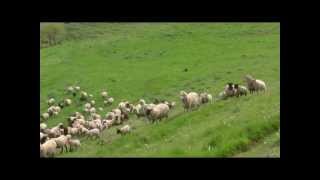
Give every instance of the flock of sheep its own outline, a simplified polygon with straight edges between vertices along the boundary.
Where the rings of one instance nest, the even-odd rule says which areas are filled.
[[[59,148],[61,152],[75,149],[81,146],[80,140],[72,137],[86,136],[88,138],[100,138],[101,133],[106,129],[108,129],[113,126],[124,124],[125,125],[116,129],[117,134],[126,134],[131,132],[133,128],[126,123],[129,119],[129,114],[135,114],[137,118],[144,117],[151,122],[161,121],[164,118],[168,118],[169,111],[174,108],[176,104],[174,101],[170,102],[165,100],[161,100],[155,99],[154,103],[146,103],[145,99],[140,99],[138,103],[134,105],[128,101],[120,102],[117,107],[113,109],[103,117],[98,113],[95,106],[96,104],[92,95],[84,91],[80,91],[80,86],[71,87],[73,86],[67,88],[67,92],[75,97],[78,93],[80,96],[79,100],[83,103],[83,113],[76,112],[68,118],[68,126],[65,127],[62,122],[52,128],[48,128],[45,121],[49,120],[52,116],[56,116],[60,113],[62,109],[72,104],[72,100],[68,98],[56,103],[55,99],[51,98],[47,102],[49,106],[48,110],[41,115],[40,124],[40,157],[53,157],[58,151]],[[219,99],[225,99],[229,97],[247,95],[248,92],[252,93],[258,91],[266,91],[266,85],[262,80],[254,79],[251,75],[246,75],[245,79],[247,86],[237,85],[239,84],[228,83],[223,91],[219,95]],[[180,97],[185,111],[189,111],[195,108],[199,108],[201,104],[210,103],[214,102],[211,94],[204,92],[199,94],[195,92],[190,92],[180,91]],[[113,97],[109,97],[107,91],[102,91],[101,94],[105,107],[111,105],[114,101]],[[98,110],[103,111],[103,107],[99,107]]]

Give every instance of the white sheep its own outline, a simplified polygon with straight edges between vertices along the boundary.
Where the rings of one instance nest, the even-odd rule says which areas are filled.
[[[49,113],[43,113],[41,116],[42,119],[44,120],[48,120],[50,116]]]
[[[68,150],[69,140],[71,139],[71,135],[69,134],[67,135],[62,135],[56,138],[53,138],[57,144],[57,148],[61,148],[61,151],[62,153],[64,148],[67,152]]]
[[[121,134],[121,135],[125,134],[130,133],[132,128],[128,125],[126,125],[120,128],[117,128],[117,134]]]
[[[76,135],[79,134],[79,128],[71,127],[66,128],[68,129],[68,134],[72,135]],[[78,127],[79,127],[79,126],[78,125]]]
[[[266,90],[266,86],[265,82],[261,80],[255,79],[251,76],[250,75],[246,75],[245,77],[245,81],[247,82],[248,91],[249,89],[250,93],[253,93],[255,91],[264,91]]]
[[[56,144],[55,140],[51,139],[45,142],[45,143],[40,145],[40,157],[54,157],[55,154],[57,149],[57,142]]]
[[[91,108],[90,108],[89,112],[92,114],[96,113],[96,109],[93,107]]]
[[[163,117],[168,118],[169,109],[170,109],[168,105],[163,103],[161,103],[156,105],[152,108],[147,108],[146,114],[148,119],[153,121],[153,122],[157,120],[162,120]]]
[[[201,103],[200,100],[200,95],[199,97],[198,93],[194,92],[186,93],[185,91],[181,91],[180,93],[180,97],[184,106],[183,106],[185,111],[186,110],[188,111],[192,109],[193,108],[199,107]]]
[[[49,106],[51,106],[55,103],[55,99],[54,98],[50,98],[47,102]]]
[[[47,128],[47,124],[43,123],[40,123],[40,131],[42,132]]]
[[[87,103],[83,106],[87,109],[90,109],[91,108],[91,104],[89,103]]]
[[[72,100],[70,99],[65,99],[64,102],[66,106],[68,106],[72,104]]]
[[[97,128],[93,128],[95,129],[90,129],[87,133],[88,136],[89,134],[89,137],[94,137],[99,138],[100,134],[100,130]]]
[[[93,100],[91,100],[90,103],[93,107],[95,105],[95,101]]]
[[[77,91],[80,91],[82,89],[78,86],[76,86],[73,88]]]
[[[139,118],[145,115],[145,111],[144,113],[143,108],[141,104],[137,104],[137,105],[133,107],[133,111],[136,115],[138,119]]]
[[[237,84],[236,83],[234,89],[235,87],[235,96],[238,97],[244,95],[246,96],[248,92],[248,90],[245,86],[241,86],[240,84],[240,86]]]
[[[80,100],[82,100],[83,101],[88,99],[88,95],[87,92],[81,91],[80,94]]]
[[[205,92],[206,93],[201,93],[200,96],[200,100],[202,104],[206,103],[210,103],[208,102],[212,103],[213,101],[212,95]]]
[[[70,146],[70,150],[75,150],[73,149],[78,148],[82,145],[81,144],[79,139],[70,139],[69,142]]]
[[[103,111],[103,108],[101,107],[98,108],[99,111]]]
[[[101,92],[101,95],[103,99],[106,99],[108,97],[108,93],[106,91],[102,91],[104,92]]]

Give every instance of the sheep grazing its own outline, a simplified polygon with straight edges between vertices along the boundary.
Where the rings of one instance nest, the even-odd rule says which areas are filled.
[[[93,100],[91,100],[90,103],[93,107],[95,105],[95,101]]]
[[[48,137],[48,135],[41,132],[40,133],[40,142],[41,144],[45,143]]]
[[[137,118],[139,118],[145,115],[145,112],[144,112],[141,104],[137,104],[137,105],[133,107],[133,113],[136,114]]]
[[[73,135],[77,135],[81,132],[79,132],[79,128],[69,127],[67,127],[68,134],[67,132],[67,134]]]
[[[54,157],[55,154],[57,149],[57,142],[56,144],[55,140],[51,139],[42,144],[40,144],[40,157]]]
[[[65,99],[64,102],[65,105],[68,106],[72,104],[72,103],[71,99]],[[59,107],[59,106],[58,105],[58,107]]]
[[[47,102],[49,106],[51,106],[55,103],[55,99],[54,98],[50,98]]]
[[[60,123],[58,125],[48,130],[50,131],[47,133],[49,136],[49,138],[54,138],[58,137],[62,134],[61,131],[62,127],[63,129],[63,125],[64,124]]]
[[[87,103],[84,105],[85,109],[90,109],[92,107],[90,103]]]
[[[91,107],[89,111],[90,113],[91,114],[95,114],[96,112],[96,110],[93,106],[92,109]]]
[[[106,91],[102,91],[104,92],[101,92],[101,95],[103,99],[106,99],[108,97],[108,93]]]
[[[111,105],[114,101],[114,98],[113,97],[109,97],[107,100],[107,105]]]
[[[118,106],[118,107],[121,111],[121,112],[125,113],[129,113],[132,109],[132,106],[128,103],[130,102],[126,101],[124,102],[120,102]]]
[[[198,93],[194,92],[186,93],[185,91],[181,91],[180,93],[180,97],[182,101],[184,109],[184,110],[188,111],[194,108],[199,107],[201,102],[200,101],[200,95],[199,97]]]
[[[99,111],[103,111],[103,108],[101,107],[98,108]]]
[[[79,129],[80,134],[85,135],[86,135],[90,132],[89,131],[88,129],[84,127],[80,127],[80,131]]]
[[[117,108],[118,109],[113,109],[112,112],[114,113],[115,123],[117,124],[121,124],[122,123],[121,120],[121,114],[122,114],[121,110]]]
[[[64,148],[67,152],[68,150],[69,140],[71,139],[71,135],[67,134],[69,135],[62,135],[56,138],[53,138],[53,141],[54,139],[57,145],[57,148],[61,148],[61,152],[63,152]]]
[[[247,84],[248,89],[250,93],[250,94],[254,92],[255,91],[264,91],[266,90],[266,86],[265,82],[261,80],[255,79],[251,76],[250,75],[246,75],[245,78],[244,78]]]
[[[50,116],[49,113],[44,113],[41,115],[41,119],[45,121],[46,120],[48,120]]]
[[[115,118],[115,113],[111,111],[112,112],[108,112],[105,117],[106,117],[107,120],[114,120]]]
[[[76,86],[73,88],[77,91],[80,91],[82,89],[78,86]]]
[[[43,123],[40,123],[40,132],[42,132],[47,128],[47,124]]]
[[[155,122],[157,120],[161,121],[163,117],[168,118],[169,109],[170,109],[168,105],[163,103],[161,103],[156,105],[152,108],[147,108],[146,112],[147,118],[153,122]]]
[[[87,133],[88,136],[91,137],[99,138],[100,134],[100,130],[97,128],[93,128],[95,129],[90,129]]]
[[[88,99],[88,95],[87,92],[81,91],[80,94],[80,100],[83,101],[87,100]]]
[[[234,87],[235,89],[235,96],[238,97],[244,95],[246,96],[248,91],[248,90],[245,86],[241,86],[240,84],[240,86],[237,84],[236,83]]]
[[[67,93],[72,94],[74,96],[76,96],[76,92],[74,87],[70,86],[67,88]]]
[[[212,103],[213,102],[213,98],[212,95],[205,92],[206,93],[201,93],[200,96],[200,100],[202,104],[209,103],[209,102]]]
[[[117,128],[117,134],[119,134],[123,135],[131,132],[131,127],[128,125],[126,125],[120,128]]]
[[[226,91],[223,91],[219,93],[218,98],[218,99],[222,99],[222,100],[227,98],[227,96],[225,92]]]
[[[81,145],[80,140],[76,139],[70,139],[69,142],[70,147],[70,151],[74,150],[75,149],[80,147]]]

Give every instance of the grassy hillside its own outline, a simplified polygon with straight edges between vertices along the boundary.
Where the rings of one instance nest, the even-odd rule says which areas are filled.
[[[45,112],[47,108],[46,101],[50,96],[59,100],[69,96],[65,94],[64,89],[69,85],[78,84],[85,90],[94,95],[98,107],[102,105],[102,100],[99,95],[102,89],[106,89],[110,95],[115,98],[114,106],[104,109],[103,115],[118,104],[122,100],[137,102],[141,97],[149,101],[156,97],[177,101],[177,106],[169,115],[169,119],[157,124],[150,124],[143,120],[131,116],[129,123],[137,128],[132,134],[122,137],[115,134],[115,128],[105,130],[102,137],[103,141],[82,139],[82,147],[74,152],[65,153],[58,156],[79,157],[136,156],[231,156],[239,152],[246,151],[253,143],[278,130],[280,125],[280,36],[278,23],[119,23],[75,24],[71,23],[65,26],[76,38],[71,38],[59,45],[40,50],[41,64],[40,75],[41,79],[40,112]],[[219,93],[227,82],[243,83],[243,77],[246,73],[265,81],[269,90],[265,93],[215,102],[211,105],[205,105],[195,112],[184,113],[179,98],[179,90],[198,91],[207,90],[215,96]],[[49,126],[55,125],[59,122],[65,122],[70,113],[81,110],[83,106],[76,98],[71,97],[74,101],[73,106],[63,109],[62,113],[48,121]],[[184,68],[188,68],[188,72],[184,72]]]

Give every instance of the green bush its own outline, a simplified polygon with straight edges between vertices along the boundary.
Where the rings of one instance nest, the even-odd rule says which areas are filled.
[[[64,40],[66,33],[65,28],[63,23],[46,23],[41,26],[40,27],[40,48],[52,46],[57,44]]]

